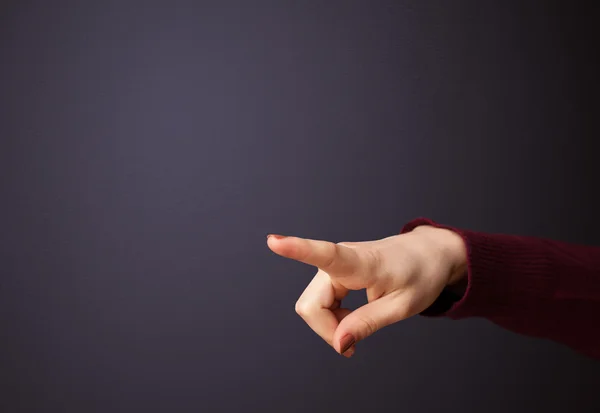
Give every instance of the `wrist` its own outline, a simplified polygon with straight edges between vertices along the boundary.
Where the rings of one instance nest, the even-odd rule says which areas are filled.
[[[440,251],[444,256],[449,268],[449,275],[447,285],[458,288],[463,284],[466,279],[468,269],[467,258],[467,250],[465,242],[460,234],[448,229],[435,227],[425,225],[414,228],[413,232],[428,232],[440,247]]]

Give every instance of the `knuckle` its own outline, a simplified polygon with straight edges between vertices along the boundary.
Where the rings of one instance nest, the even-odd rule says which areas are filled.
[[[330,252],[328,255],[327,259],[324,263],[324,268],[329,268],[333,267],[336,263],[339,252],[340,245],[339,243],[337,244],[331,244],[330,247]]]
[[[364,267],[363,265],[362,270],[365,274],[369,274],[369,279],[374,283],[378,279],[380,279],[386,275],[385,267],[383,264],[383,259],[382,255],[380,251],[376,249],[370,249],[365,251],[363,256],[364,262]]]
[[[300,316],[303,318],[307,316],[310,312],[310,304],[305,301],[306,300],[300,299],[296,302],[295,307],[295,312]]]
[[[364,326],[366,334],[366,336],[369,336],[373,334],[379,330],[379,326],[375,320],[367,316],[362,316],[361,318],[360,316],[360,321]]]
[[[376,249],[370,249],[366,251],[368,269],[374,272],[377,272],[382,266],[382,256],[380,250]]]

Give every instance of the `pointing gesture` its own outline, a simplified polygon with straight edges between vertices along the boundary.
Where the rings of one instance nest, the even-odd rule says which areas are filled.
[[[431,305],[447,285],[457,282],[466,270],[466,250],[461,237],[452,231],[422,225],[409,233],[390,237],[381,240],[355,243],[338,243],[275,235],[270,235],[267,242],[270,249],[278,255],[317,267],[318,271],[296,303],[296,311],[312,329],[338,352],[348,357],[354,354],[356,344],[384,327],[419,313]],[[368,303],[353,311],[341,307],[341,302],[350,290],[366,290]]]

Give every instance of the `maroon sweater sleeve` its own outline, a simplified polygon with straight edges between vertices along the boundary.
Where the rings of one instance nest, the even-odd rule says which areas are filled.
[[[477,232],[445,226],[420,217],[404,226],[402,233],[408,232],[420,225],[430,225],[451,230],[462,236],[468,251],[468,274],[466,292],[460,297],[446,305],[442,302],[452,295],[445,291],[425,315],[444,316],[454,319],[462,319],[470,317],[482,317],[516,333],[553,340],[564,344],[579,352],[595,358],[600,358],[600,247],[576,245],[557,241],[531,237]]]

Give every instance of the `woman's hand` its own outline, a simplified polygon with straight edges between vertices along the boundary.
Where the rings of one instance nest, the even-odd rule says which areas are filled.
[[[296,303],[296,311],[310,327],[338,352],[348,357],[355,353],[355,344],[384,327],[422,312],[432,304],[446,286],[457,283],[466,273],[466,249],[461,236],[449,230],[420,225],[411,232],[375,241],[335,244],[330,242],[275,235],[270,235],[267,242],[270,249],[279,255],[315,266],[318,270],[314,278]],[[350,290],[366,289],[368,303],[353,311],[341,307],[341,302]]]

